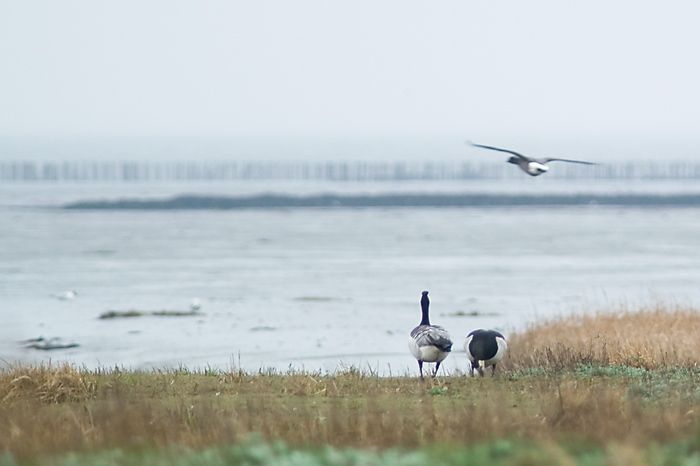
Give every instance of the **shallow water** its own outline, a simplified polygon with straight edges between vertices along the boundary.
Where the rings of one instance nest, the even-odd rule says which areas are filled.
[[[445,361],[445,369],[467,368],[462,346],[465,335],[474,328],[493,327],[508,333],[539,320],[568,313],[660,301],[684,304],[700,303],[700,250],[697,246],[700,218],[699,208],[626,208],[604,207],[521,208],[285,209],[237,211],[66,211],[56,207],[74,200],[163,197],[185,193],[233,194],[261,192],[312,193],[333,190],[347,192],[499,190],[497,183],[480,187],[441,184],[336,186],[300,184],[194,185],[56,185],[24,184],[0,186],[0,287],[2,320],[0,355],[5,361],[71,361],[91,367],[120,365],[129,368],[197,367],[241,365],[250,371],[263,367],[335,370],[340,365],[370,366],[382,373],[417,373],[417,365],[407,350],[407,335],[420,319],[420,291],[430,290],[432,322],[448,328],[455,341],[454,353]],[[107,310],[187,310],[195,297],[201,301],[201,317],[145,317],[103,320],[97,317]],[[23,348],[19,341],[42,336],[80,344],[77,348],[49,351]],[[633,188],[642,192],[676,192],[678,187],[652,185]],[[61,302],[50,294],[75,289],[77,298]],[[620,187],[610,184],[569,189],[619,191]],[[564,189],[564,184],[544,185],[553,191]]]

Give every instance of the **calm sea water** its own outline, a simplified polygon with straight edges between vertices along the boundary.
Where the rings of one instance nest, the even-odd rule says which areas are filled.
[[[271,367],[334,370],[343,365],[370,367],[382,373],[417,373],[417,365],[407,350],[407,335],[420,319],[420,291],[431,291],[431,321],[448,329],[455,340],[455,351],[445,362],[446,369],[467,368],[462,345],[468,331],[487,326],[508,333],[526,328],[528,324],[562,315],[660,302],[691,305],[700,302],[700,208],[497,208],[307,209],[231,211],[61,211],[61,204],[84,199],[162,198],[185,193],[215,194],[348,192],[455,192],[612,191],[657,192],[698,191],[697,186],[674,183],[601,184],[535,183],[484,182],[333,185],[285,182],[236,184],[105,185],[91,184],[0,184],[0,357],[6,362],[69,361],[90,367],[119,365],[133,370],[185,366],[192,368],[241,366],[248,370]],[[97,318],[105,311],[187,310],[194,298],[200,299],[202,316],[187,317],[145,317],[105,320]],[[40,337],[80,345],[72,349],[45,351],[25,348],[21,341]],[[76,289],[77,298],[61,301],[51,294]]]

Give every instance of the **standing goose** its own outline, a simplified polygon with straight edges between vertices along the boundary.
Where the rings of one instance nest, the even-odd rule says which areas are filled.
[[[508,159],[507,163],[516,164],[525,172],[532,176],[537,176],[548,171],[549,167],[546,164],[553,161],[559,161],[590,165],[598,165],[597,163],[559,158],[539,158],[539,159],[528,157],[514,151],[490,146],[476,144],[469,142],[472,146],[486,149],[509,153],[515,155]]]
[[[491,330],[477,329],[468,334],[464,347],[471,364],[471,376],[475,369],[483,376],[485,367],[492,366],[492,377],[495,373],[496,365],[503,357],[507,349],[506,341],[503,335],[497,331]]]
[[[409,348],[412,355],[416,358],[418,362],[421,379],[423,379],[423,374],[422,370],[424,362],[436,363],[435,370],[433,377],[437,375],[440,364],[450,353],[453,343],[447,331],[443,328],[439,326],[431,325],[429,319],[429,302],[428,291],[423,291],[421,300],[422,318],[420,325],[413,329],[410,334],[409,343]]]

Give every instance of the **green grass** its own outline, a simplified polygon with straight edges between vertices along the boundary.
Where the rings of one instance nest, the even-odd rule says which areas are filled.
[[[72,453],[36,459],[31,464],[50,466],[75,466],[90,465],[129,466],[133,465],[166,466],[222,466],[227,465],[252,466],[442,466],[483,465],[495,466],[554,465],[606,466],[611,464],[630,465],[700,465],[700,453],[695,442],[686,442],[663,445],[652,443],[640,449],[634,449],[621,445],[612,444],[605,448],[574,441],[561,445],[545,443],[502,440],[466,447],[444,446],[439,445],[418,449],[388,449],[384,450],[323,447],[317,448],[291,448],[283,442],[267,442],[254,435],[241,440],[238,444],[222,447],[195,449],[172,447],[160,449],[117,449],[88,453]],[[0,459],[0,466],[14,466],[19,464],[11,454],[5,453]]]

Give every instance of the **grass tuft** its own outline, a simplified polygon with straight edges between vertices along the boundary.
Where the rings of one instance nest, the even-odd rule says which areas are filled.
[[[23,367],[19,366],[0,372],[0,399],[4,405],[18,399],[31,399],[38,400],[44,403],[61,403],[71,401],[85,401],[94,396],[96,391],[96,385],[89,371],[75,368],[71,365],[54,366],[50,365]]]
[[[573,368],[577,366],[623,366],[648,370],[668,367],[697,368],[700,364],[700,341],[697,337],[700,333],[700,312],[694,309],[681,307],[666,307],[659,305],[637,311],[623,308],[613,312],[602,312],[591,315],[574,315],[551,321],[536,323],[523,332],[509,336],[509,352],[500,365],[504,371],[518,371],[540,367],[555,371]]]

